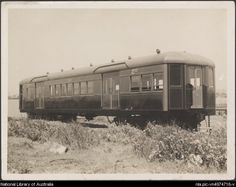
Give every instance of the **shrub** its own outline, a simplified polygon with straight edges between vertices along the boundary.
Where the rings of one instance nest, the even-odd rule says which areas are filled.
[[[137,136],[135,141],[133,143],[134,151],[138,154],[146,158],[147,160],[152,161],[156,160],[160,161],[175,160],[182,160],[186,162],[191,162],[197,164],[195,165],[210,167],[215,167],[219,169],[226,169],[226,165],[227,157],[226,155],[227,151],[226,144],[227,140],[226,135],[226,130],[222,128],[217,130],[213,130],[211,134],[207,132],[190,132],[186,130],[180,129],[175,126],[168,126],[164,127],[159,125],[151,125],[149,124],[143,132],[141,136]]]
[[[91,145],[95,145],[99,144],[99,139],[96,133],[91,129],[84,128],[79,125],[75,123],[70,123],[68,124],[57,121],[52,122],[52,121],[39,120],[17,119],[12,119],[10,118],[8,122],[9,123],[8,128],[8,136],[24,137],[29,139],[33,141],[37,141],[43,143],[49,141],[54,141],[70,147],[73,148],[86,148],[90,146]]]
[[[216,168],[219,170],[226,170],[227,156],[227,140],[226,129],[224,126],[218,127],[213,129],[210,134],[206,131],[191,132],[183,129],[175,125],[169,126],[167,124],[157,125],[149,123],[143,131],[139,129],[133,127],[129,125],[116,127],[115,125],[104,132],[102,138],[107,141],[112,142],[120,142],[124,144],[131,144],[135,153],[140,156],[146,158],[149,162],[157,161],[161,162],[168,161],[172,161],[176,162],[180,161],[187,164],[191,164],[199,166],[199,167]]]

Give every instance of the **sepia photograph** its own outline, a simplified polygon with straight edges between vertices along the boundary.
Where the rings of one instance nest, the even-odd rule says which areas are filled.
[[[1,106],[2,110],[1,121],[1,170],[2,178],[8,180],[177,180],[229,180],[235,178],[235,45],[235,6],[233,2],[141,2],[102,2],[39,2],[1,2],[1,81]]]

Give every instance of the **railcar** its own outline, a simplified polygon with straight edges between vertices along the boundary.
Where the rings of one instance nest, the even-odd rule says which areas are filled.
[[[26,112],[30,118],[41,118],[54,119],[58,118],[67,119],[75,119],[77,115],[84,116],[88,119],[101,115],[106,116],[113,116],[116,123],[135,120],[143,123],[145,120],[164,120],[175,119],[179,121],[184,122],[191,128],[196,128],[197,125],[208,116],[215,114],[215,78],[214,80],[215,68],[214,63],[210,60],[204,57],[184,52],[166,52],[154,54],[150,56],[133,58],[130,57],[125,60],[115,61],[102,65],[76,69],[55,73],[51,73],[26,79],[21,81],[19,87],[19,94],[20,98],[19,107],[21,112]]]

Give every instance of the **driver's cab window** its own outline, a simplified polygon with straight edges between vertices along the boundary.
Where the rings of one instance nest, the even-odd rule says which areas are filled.
[[[208,81],[209,87],[213,88],[214,86],[214,77],[213,68],[208,68]]]
[[[188,75],[189,75],[188,79],[188,83],[192,86],[195,87],[195,69],[193,67],[189,67],[189,71]]]
[[[191,86],[195,88],[199,88],[198,87],[202,86],[202,71],[201,67],[197,66],[196,67],[192,66],[191,66],[189,67],[188,68],[188,74],[187,83],[190,87]]]

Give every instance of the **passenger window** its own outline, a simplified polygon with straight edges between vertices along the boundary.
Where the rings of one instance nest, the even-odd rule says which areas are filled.
[[[80,83],[74,83],[74,95],[79,95],[80,93]]]
[[[29,97],[29,88],[26,88],[26,99],[30,98]]]
[[[67,94],[67,84],[62,84],[62,96],[66,96]]]
[[[31,97],[31,88],[28,88],[28,98],[30,101]]]
[[[120,91],[123,92],[129,92],[129,87],[130,77],[120,77],[120,83],[121,81],[120,87]]]
[[[54,96],[54,86],[51,85],[49,86],[50,96]]]
[[[56,85],[53,86],[54,92],[54,96],[56,96]]]
[[[81,94],[87,94],[87,82],[81,82]]]
[[[34,92],[33,88],[29,88],[29,99],[34,99]]]
[[[40,88],[36,87],[36,98],[40,97],[39,96],[39,89]]]
[[[132,92],[136,92],[140,91],[140,82],[141,76],[139,75],[137,76],[131,76],[131,90]]]
[[[164,89],[163,88],[163,73],[156,73],[154,74],[153,83],[153,90],[155,91]]]
[[[178,64],[171,64],[170,67],[170,85],[179,86],[181,86],[181,75],[182,77],[181,72],[182,74],[181,70],[181,66]]]
[[[109,79],[104,79],[103,84],[104,84],[103,87],[103,92],[104,94],[108,94],[108,85]]]
[[[56,85],[55,94],[56,96],[60,96],[61,85]]]
[[[93,82],[94,81],[88,81],[88,94],[92,94],[94,92],[93,87],[94,87]]]
[[[150,91],[151,90],[152,80],[152,74],[148,74],[146,75],[142,75],[142,91]]]
[[[67,86],[68,94],[70,97],[73,93],[73,84],[72,83],[68,83],[68,88]]]
[[[36,86],[36,98],[38,98],[40,94],[40,87],[38,86]]]
[[[29,100],[33,99],[33,92],[31,87],[27,88],[26,89],[25,93],[26,91],[25,95],[25,99]]]
[[[102,89],[101,91],[102,87],[102,81],[101,80],[98,80],[94,81],[93,85],[94,83],[94,93],[99,94],[101,94]]]

